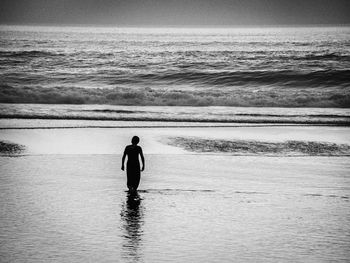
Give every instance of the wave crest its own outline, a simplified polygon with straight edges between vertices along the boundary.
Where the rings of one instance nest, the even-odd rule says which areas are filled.
[[[142,74],[137,75],[134,82],[149,82],[164,81],[170,83],[185,84],[202,85],[239,86],[248,86],[253,84],[258,85],[274,85],[297,87],[340,86],[338,85],[350,86],[350,70],[327,70],[307,72],[298,72],[286,70],[274,71],[196,71],[190,70],[188,71],[169,71],[156,73]],[[117,80],[115,84],[123,84],[124,80]],[[129,81],[134,81],[130,79]]]
[[[325,53],[321,54],[316,53],[312,54],[311,54],[296,58],[299,60],[333,60],[340,61],[338,60],[350,61],[350,56],[348,55],[343,55],[339,53]]]
[[[0,51],[0,57],[9,58],[24,58],[22,59],[37,57],[47,57],[60,56],[64,56],[64,54],[61,54],[52,52],[44,51],[33,50],[29,51]]]
[[[13,87],[5,85],[0,85],[0,103],[31,103],[54,104],[100,104],[123,105],[173,106],[244,106],[267,107],[339,107],[348,108],[350,104],[350,90],[342,88],[332,90],[322,89],[300,89],[262,89],[258,90],[250,88],[220,89],[207,91],[199,90],[173,90],[145,88],[146,89],[132,89],[120,88],[108,89],[69,87],[54,87],[50,88],[36,87]]]

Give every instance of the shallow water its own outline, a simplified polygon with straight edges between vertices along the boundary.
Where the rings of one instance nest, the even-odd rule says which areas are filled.
[[[246,157],[195,155],[148,154],[146,170],[143,175],[138,198],[127,198],[124,173],[119,170],[121,155],[31,155],[19,157],[1,157],[0,193],[1,197],[0,231],[2,244],[0,248],[1,262],[116,262],[238,262],[349,262],[350,218],[349,200],[350,196],[349,157],[307,157],[300,158]]]
[[[190,153],[181,148],[170,144],[169,138],[174,137],[179,137],[218,140],[242,141],[271,142],[302,141],[310,141],[328,143],[345,144],[350,145],[350,133],[348,127],[308,126],[263,126],[253,127],[249,126],[235,127],[188,127],[166,128],[152,127],[152,125],[147,128],[140,128],[130,127],[121,129],[119,128],[88,128],[66,129],[44,129],[40,128],[28,129],[0,129],[0,140],[4,140],[23,145],[26,147],[24,154],[119,154],[123,152],[125,145],[129,144],[131,135],[137,135],[141,138],[141,144],[146,154],[179,154]],[[10,125],[13,125],[18,120],[11,120]],[[243,151],[242,155],[247,155]]]
[[[342,144],[350,144],[349,127],[303,126],[176,128],[161,128],[157,127],[137,128],[130,126],[126,129],[112,128],[39,129],[34,122],[29,129],[0,129],[0,139],[23,144],[26,148],[22,156],[0,156],[0,216],[1,262],[142,262],[327,262],[345,262],[349,261],[350,231],[350,194],[349,157],[317,157],[313,156],[295,157],[248,156],[243,153],[239,156],[217,153],[191,153],[181,148],[167,145],[167,138],[174,136],[216,140],[240,140],[264,142],[283,142],[289,140],[313,141]],[[134,134],[139,134],[146,158],[146,170],[143,174],[138,195],[129,197],[126,191],[126,175],[120,170],[122,149]],[[7,122],[14,127],[18,126],[17,119]],[[43,127],[52,121],[43,121]]]

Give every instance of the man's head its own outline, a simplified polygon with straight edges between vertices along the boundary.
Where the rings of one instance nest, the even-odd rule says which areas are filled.
[[[131,141],[133,145],[137,145],[138,144],[140,140],[138,136],[133,136],[132,140]]]

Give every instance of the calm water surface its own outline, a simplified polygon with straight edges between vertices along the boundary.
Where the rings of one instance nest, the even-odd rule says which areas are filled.
[[[349,262],[350,216],[349,202],[350,194],[349,157],[289,157],[285,158],[181,154],[147,155],[147,170],[143,176],[138,196],[129,196],[126,190],[125,175],[120,170],[120,155],[77,155],[29,155],[15,158],[0,157],[1,172],[0,199],[1,208],[0,221],[1,247],[1,262],[204,262],[330,262]]]

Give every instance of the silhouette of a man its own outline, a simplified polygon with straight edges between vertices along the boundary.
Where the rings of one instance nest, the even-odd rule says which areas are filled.
[[[140,179],[141,171],[144,171],[145,163],[144,157],[143,155],[142,148],[136,144],[140,143],[139,142],[139,139],[140,140],[138,136],[134,136],[131,141],[133,143],[130,145],[126,146],[122,159],[122,166],[121,168],[124,172],[124,167],[125,157],[128,156],[127,165],[127,185],[128,189],[132,192],[136,191],[139,185]],[[140,170],[139,156],[140,155],[142,163],[142,167]]]

